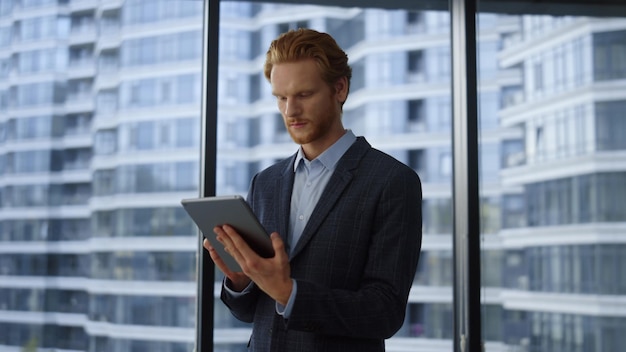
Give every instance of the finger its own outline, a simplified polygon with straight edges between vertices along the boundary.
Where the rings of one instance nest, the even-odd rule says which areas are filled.
[[[235,272],[231,271],[214,248],[209,243],[209,249],[208,249],[210,257],[214,263],[225,275],[229,277],[233,276]]]
[[[224,231],[222,226],[217,226],[215,227],[214,227],[213,231],[216,235],[216,239],[221,243],[224,245],[228,242],[230,242],[230,239],[228,234]]]
[[[231,272],[227,265],[225,263],[221,258],[215,249],[206,238],[203,241],[203,247],[208,251],[211,258],[217,267],[223,272],[227,275]]]
[[[226,252],[233,256],[236,249],[233,239],[238,236],[238,233],[233,229],[227,233],[226,228],[227,224],[213,228],[216,235],[216,239],[222,244]]]
[[[215,249],[206,238],[203,241],[203,247],[208,251],[211,258],[218,267],[222,272],[226,273],[227,270],[230,270],[228,268]]]
[[[249,249],[248,245],[241,237],[233,227],[226,225],[214,228],[218,241],[224,246],[224,250],[238,263],[242,270],[240,273],[245,273],[249,262],[250,262],[251,258],[244,255],[241,251],[238,245],[242,245]],[[230,276],[227,272],[223,270],[225,274],[230,277]],[[255,254],[257,254],[250,250],[250,252]],[[233,272],[227,268],[225,269]]]
[[[216,234],[216,238],[221,244],[224,248],[226,252],[230,254],[231,256],[235,257],[233,252],[232,250],[234,246],[232,241],[230,235],[224,231],[223,226],[218,226],[213,229],[215,234]]]
[[[203,243],[203,247],[208,251],[209,251],[213,248],[212,247],[209,241],[205,238],[204,237]]]
[[[275,254],[275,256],[287,257],[287,255],[284,242],[281,237],[277,232],[273,232],[270,236]]]
[[[239,259],[235,256],[239,256],[239,258],[253,258],[258,256],[249,246],[246,241],[242,238],[234,228],[228,225],[225,225],[221,227],[227,238],[226,241],[230,244],[229,248],[232,252],[231,255],[237,259]]]

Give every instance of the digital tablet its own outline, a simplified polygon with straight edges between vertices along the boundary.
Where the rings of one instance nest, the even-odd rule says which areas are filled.
[[[275,256],[271,240],[269,235],[243,197],[236,195],[230,195],[228,196],[219,196],[189,199],[185,199],[181,200],[181,204],[196,224],[205,238],[207,238],[211,244],[228,267],[233,271],[238,272],[242,271],[240,267],[233,257],[226,252],[222,244],[217,241],[216,235],[213,231],[214,227],[227,224],[233,227],[246,241],[251,248],[261,256],[267,258]]]

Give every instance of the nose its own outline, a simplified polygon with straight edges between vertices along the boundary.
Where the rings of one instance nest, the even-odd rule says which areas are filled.
[[[300,114],[301,112],[301,106],[297,99],[293,98],[289,97],[291,98],[287,98],[285,103],[284,110],[285,115],[289,117],[296,116]]]

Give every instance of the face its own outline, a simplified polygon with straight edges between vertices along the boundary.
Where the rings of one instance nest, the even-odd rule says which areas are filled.
[[[273,95],[277,98],[278,107],[282,115],[287,130],[294,141],[302,146],[307,158],[314,159],[343,135],[345,131],[341,121],[341,105],[347,97],[347,79],[341,79],[332,87],[322,80],[319,68],[314,60],[304,60],[295,62],[283,63],[273,66],[270,77]]]

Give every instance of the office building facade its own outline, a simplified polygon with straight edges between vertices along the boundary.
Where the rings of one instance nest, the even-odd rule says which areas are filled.
[[[197,238],[195,229],[180,207],[180,198],[197,196],[199,168],[202,38],[202,2],[157,2],[81,0],[77,1],[0,1],[1,64],[0,161],[0,239],[0,350],[13,351],[38,348],[68,351],[190,351],[194,344],[196,280],[195,275]]]

